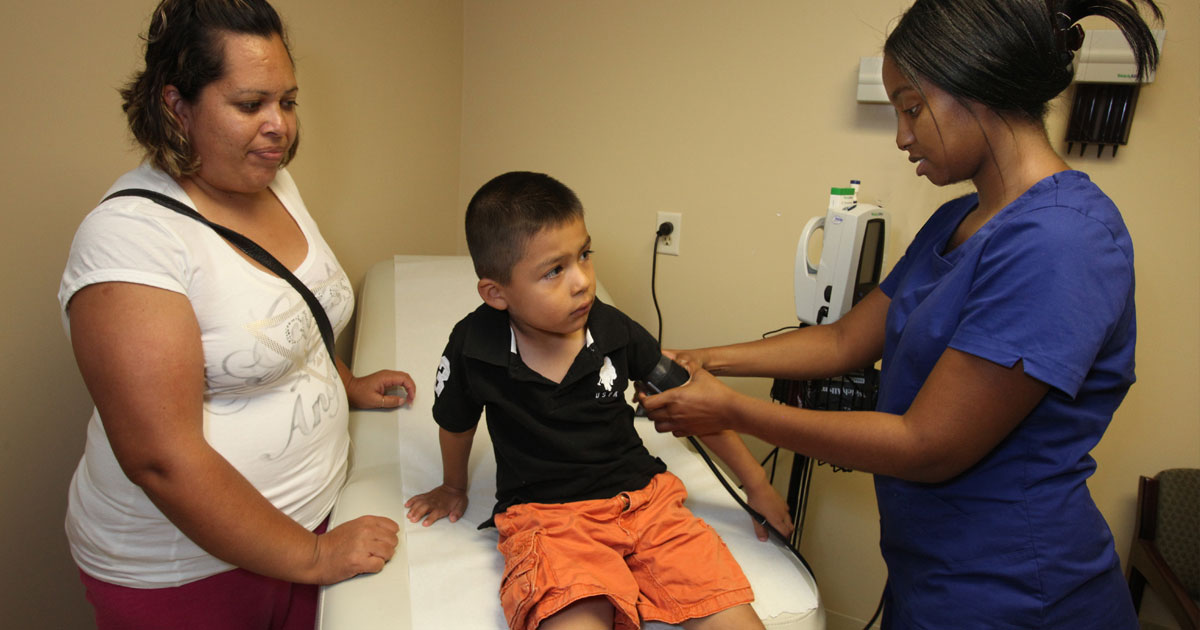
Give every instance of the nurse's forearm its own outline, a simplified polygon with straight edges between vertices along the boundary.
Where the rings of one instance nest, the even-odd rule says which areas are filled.
[[[697,356],[703,357],[705,368],[716,375],[747,376],[800,379],[827,378],[870,366],[882,356],[887,312],[890,300],[877,288],[836,323],[812,326],[751,342],[697,350]]]
[[[733,392],[709,398],[718,407],[707,412],[729,419],[725,427],[757,436],[769,442],[849,468],[920,482],[942,482],[953,478],[980,462],[1023,422],[1047,395],[1050,386],[1025,373],[1023,361],[1007,367],[954,349],[945,350],[902,415],[877,412],[822,411],[785,406]]]
[[[930,482],[943,480],[938,465],[938,453],[922,444],[902,416],[872,411],[824,411],[792,407],[738,394],[733,415],[737,419],[734,429],[796,452],[849,469],[891,476],[909,480]]]
[[[830,330],[812,327],[750,342],[703,349],[706,358],[704,367],[717,376],[749,376],[779,378],[806,379],[821,378],[834,375],[841,369],[842,362],[837,361],[836,338]],[[842,373],[853,368],[846,368]]]

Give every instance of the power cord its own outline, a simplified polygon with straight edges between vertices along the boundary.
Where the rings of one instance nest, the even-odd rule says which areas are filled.
[[[658,322],[658,332],[656,339],[661,351],[662,325],[662,315],[656,295],[655,285],[656,273],[656,264],[658,255],[657,246],[660,239],[673,233],[674,225],[669,222],[663,222],[658,227],[652,251],[652,265],[651,292]]]
[[[866,623],[863,630],[871,630],[873,625],[879,618],[882,612],[884,606],[884,602],[886,598],[886,583],[885,586],[885,590],[880,599],[876,609],[870,619]]]
[[[770,534],[775,536],[793,554],[809,573],[815,584],[816,580],[815,574],[807,561],[800,552],[792,543],[790,539],[768,522],[766,518],[746,503],[733,487],[699,441],[693,436],[688,436],[689,441],[708,466],[721,484],[735,501],[740,506],[752,517],[754,521],[764,526]],[[657,230],[652,253],[652,263],[651,292],[658,321],[658,334],[656,340],[661,351],[662,325],[662,316],[656,294],[656,277],[657,245],[659,240],[673,231],[673,224],[664,221]]]

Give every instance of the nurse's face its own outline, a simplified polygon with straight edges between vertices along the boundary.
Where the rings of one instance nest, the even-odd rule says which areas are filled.
[[[916,175],[926,177],[933,183],[940,186],[974,178],[990,164],[988,144],[978,115],[983,108],[977,104],[963,102],[928,81],[911,82],[895,65],[890,57],[885,56],[882,70],[884,86],[897,113],[897,129],[896,142],[899,149],[908,153],[909,161],[916,164]]]

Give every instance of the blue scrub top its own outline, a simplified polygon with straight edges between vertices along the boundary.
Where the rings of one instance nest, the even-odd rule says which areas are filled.
[[[1132,243],[1116,206],[1083,172],[1065,171],[1042,180],[1001,211],[960,246],[946,253],[946,243],[962,220],[977,204],[976,193],[947,203],[930,218],[880,288],[890,297],[878,410],[903,415],[948,346],[1010,368],[1021,360],[1025,373],[1051,386],[1048,394],[1016,429],[974,466],[950,481],[936,484],[913,483],[877,474],[875,481],[881,522],[881,547],[890,575],[885,628],[1137,628],[1137,624],[1110,531],[1085,485],[1096,465],[1090,455],[1134,379],[1135,311]]]

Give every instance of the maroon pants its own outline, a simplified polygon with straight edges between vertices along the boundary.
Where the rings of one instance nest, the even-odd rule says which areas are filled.
[[[149,589],[133,588],[106,583],[80,571],[88,600],[94,608],[97,630],[160,630],[166,628],[177,630],[314,630],[319,586],[292,583],[259,575],[242,569],[235,569],[176,587]],[[315,531],[322,534],[327,525],[323,524]]]

